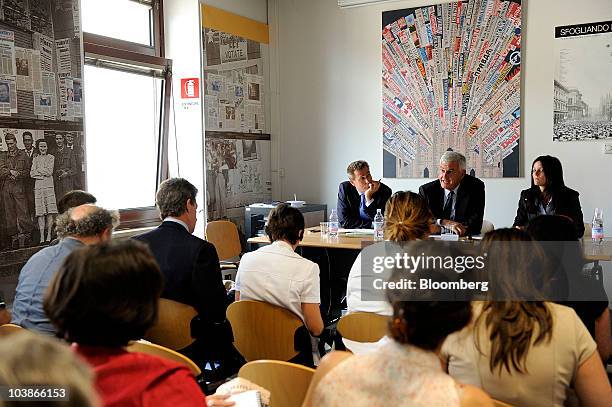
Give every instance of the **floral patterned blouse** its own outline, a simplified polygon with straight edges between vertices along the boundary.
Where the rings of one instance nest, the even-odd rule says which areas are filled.
[[[460,389],[454,380],[442,371],[440,360],[434,353],[409,345],[403,345],[393,341],[383,345],[376,351],[347,358],[321,379],[314,392],[312,404],[319,407],[336,406],[364,407],[391,406],[460,406]]]

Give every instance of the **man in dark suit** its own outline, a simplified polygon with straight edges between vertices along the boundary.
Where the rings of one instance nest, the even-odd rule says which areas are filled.
[[[222,361],[233,356],[231,329],[224,316],[228,302],[221,274],[218,255],[214,246],[206,241],[192,235],[196,225],[197,205],[196,200],[197,188],[185,179],[175,178],[164,181],[160,186],[156,195],[156,201],[163,222],[158,228],[134,238],[148,244],[165,278],[165,284],[161,297],[193,306],[199,314],[191,323],[192,335],[196,338],[203,338],[184,352],[198,360],[209,358],[212,352],[217,354],[212,359]]]
[[[339,187],[338,196],[337,207],[340,226],[344,228],[371,228],[373,219],[378,209],[382,209],[383,214],[385,205],[392,193],[390,188],[379,181],[373,181],[370,172],[368,162],[360,160],[351,163],[347,168],[347,172],[349,180],[341,183]]]
[[[482,226],[485,203],[485,187],[482,181],[472,176],[466,174],[466,159],[462,154],[448,150],[440,159],[438,180],[422,185],[418,193],[426,199],[438,227],[455,232],[461,236],[479,234]]]

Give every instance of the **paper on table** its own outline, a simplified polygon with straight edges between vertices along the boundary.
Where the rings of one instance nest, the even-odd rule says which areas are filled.
[[[344,234],[348,233],[359,234],[372,235],[374,234],[374,230],[372,229],[350,229],[340,228],[339,231],[339,233]]]

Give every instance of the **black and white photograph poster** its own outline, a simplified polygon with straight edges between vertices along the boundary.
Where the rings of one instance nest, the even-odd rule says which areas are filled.
[[[572,141],[612,139],[612,68],[612,21],[605,21],[555,27],[555,54],[556,62],[554,80],[554,96],[553,141]]]

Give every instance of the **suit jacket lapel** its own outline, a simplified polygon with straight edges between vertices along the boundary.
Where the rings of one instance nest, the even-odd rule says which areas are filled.
[[[444,201],[445,197],[444,189],[441,187],[439,182],[436,183],[434,197],[435,202],[429,204],[433,207],[432,213],[438,213],[442,214]]]
[[[455,219],[462,218],[463,220],[466,211],[468,200],[468,190],[467,185],[460,185],[457,194],[455,205]]]

